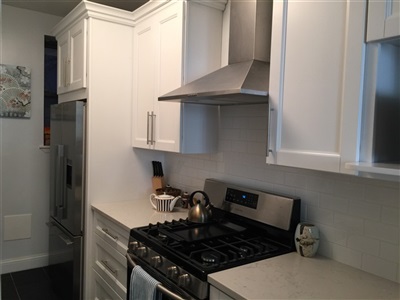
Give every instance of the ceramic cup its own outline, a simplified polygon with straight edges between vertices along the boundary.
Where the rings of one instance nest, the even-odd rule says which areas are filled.
[[[295,234],[295,243],[297,252],[302,256],[307,257],[313,257],[316,253],[318,249],[319,245],[319,232],[318,228],[314,225],[309,223],[298,223]]]

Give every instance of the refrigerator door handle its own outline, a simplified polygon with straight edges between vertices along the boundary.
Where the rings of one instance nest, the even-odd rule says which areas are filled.
[[[56,192],[55,198],[56,208],[55,206],[56,211],[56,215],[58,219],[63,219],[64,217],[64,207],[65,189],[64,185],[65,169],[64,164],[65,166],[64,159],[64,145],[57,145],[57,149],[56,166],[55,165],[56,170],[55,187],[55,194]]]

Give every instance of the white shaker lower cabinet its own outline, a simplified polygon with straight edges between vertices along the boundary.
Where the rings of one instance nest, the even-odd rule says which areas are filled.
[[[368,3],[367,33],[366,38],[367,42],[375,41],[384,39],[388,39],[400,36],[400,0],[369,0]]]
[[[138,20],[134,30],[133,87],[132,128],[132,147],[186,153],[194,153],[215,152],[217,145],[218,107],[200,105],[196,106],[174,102],[159,102],[158,97],[179,87],[184,84],[221,67],[222,24],[224,4],[216,2],[175,1],[159,3],[160,7],[154,11],[150,9],[154,3],[150,2],[137,12]]]
[[[93,279],[94,289],[93,287],[94,292],[93,299],[98,300],[111,300],[109,299],[116,300],[124,300],[127,298],[121,298],[115,291],[97,272],[93,270]]]
[[[364,40],[366,1],[308,1],[274,1],[271,54],[269,131],[267,163],[325,171],[353,173],[343,167],[346,162],[355,161],[358,150],[360,114],[360,105],[362,96]]]
[[[129,236],[129,232],[115,223],[96,213],[95,212],[94,217],[93,239],[92,272],[93,276],[92,281],[93,286],[92,291],[95,299],[126,299],[127,287],[127,272],[126,255]]]

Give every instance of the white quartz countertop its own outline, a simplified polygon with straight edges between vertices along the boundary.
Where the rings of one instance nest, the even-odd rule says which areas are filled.
[[[133,228],[147,225],[150,223],[154,223],[168,221],[175,219],[186,219],[188,215],[188,209],[176,208],[171,212],[157,212],[151,205],[148,199],[123,202],[116,202],[92,204],[92,209],[113,221],[128,230]]]
[[[396,283],[320,256],[309,258],[303,257],[295,252],[288,254],[268,259],[208,275],[208,281],[222,292],[235,299],[400,299],[400,285]]]

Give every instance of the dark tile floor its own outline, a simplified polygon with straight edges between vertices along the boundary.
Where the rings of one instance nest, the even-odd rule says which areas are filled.
[[[58,300],[57,296],[53,292],[50,285],[50,279],[46,268],[39,268],[5,274],[1,274],[1,295],[0,299],[5,300]]]

